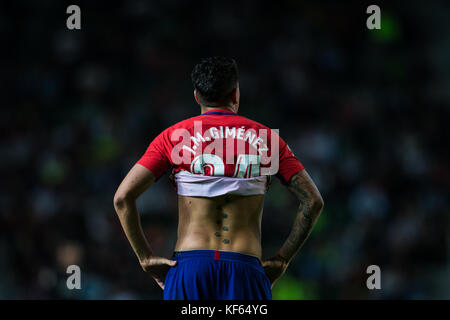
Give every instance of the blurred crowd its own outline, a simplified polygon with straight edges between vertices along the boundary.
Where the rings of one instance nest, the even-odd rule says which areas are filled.
[[[63,1],[15,1],[3,4],[0,13],[1,56],[0,217],[0,299],[162,299],[162,291],[141,268],[119,225],[112,203],[115,190],[126,173],[142,155],[153,138],[166,127],[200,112],[193,98],[189,72],[202,57],[217,55],[234,56],[240,69],[241,114],[278,130],[317,184],[325,201],[325,208],[311,236],[273,290],[274,299],[450,299],[450,252],[448,123],[450,106],[450,34],[449,3],[436,1],[381,4],[382,30],[367,30],[365,5],[336,2],[275,1],[269,4],[256,1],[226,2],[155,1],[131,0],[106,5],[101,2],[80,2],[82,30],[66,29],[66,5]],[[145,232],[155,252],[170,258],[176,239],[177,213],[175,192],[165,175],[137,201]],[[296,211],[295,198],[276,180],[267,194],[262,225],[263,258],[276,253],[289,233]],[[66,267],[73,264],[81,266],[82,290],[66,289]],[[367,266],[378,265],[381,271],[381,290],[367,290]]]

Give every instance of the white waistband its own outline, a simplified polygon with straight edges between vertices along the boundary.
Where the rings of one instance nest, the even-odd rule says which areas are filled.
[[[192,174],[186,171],[180,171],[175,176],[175,180],[177,187],[177,195],[188,196],[214,197],[226,194],[247,195],[261,195],[265,194],[268,176],[261,176],[249,178],[241,178],[213,176],[207,176],[195,174]]]

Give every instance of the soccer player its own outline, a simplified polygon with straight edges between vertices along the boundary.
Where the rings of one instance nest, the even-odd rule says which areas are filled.
[[[201,109],[201,115],[180,122],[165,130],[151,142],[145,153],[129,172],[120,185],[114,197],[114,205],[124,231],[144,271],[148,272],[164,291],[164,299],[265,300],[272,298],[271,287],[283,273],[309,235],[322,210],[323,200],[317,188],[304,168],[281,137],[273,130],[238,114],[240,96],[237,65],[233,59],[222,57],[211,57],[204,60],[194,67],[191,76],[194,88],[194,96]],[[169,169],[177,190],[179,211],[178,236],[173,257],[169,259],[156,255],[144,236],[136,206],[136,199]],[[261,261],[261,224],[264,197],[272,175],[276,175],[297,198],[299,204],[296,217],[287,240],[272,258]]]

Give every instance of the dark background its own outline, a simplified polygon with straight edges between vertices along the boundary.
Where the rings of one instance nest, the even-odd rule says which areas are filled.
[[[271,1],[142,1],[17,1],[0,3],[0,129],[0,299],[116,299],[131,298],[162,299],[162,290],[142,271],[122,231],[111,202],[118,184],[156,135],[170,125],[199,113],[191,92],[190,71],[201,58],[214,55],[235,57],[240,69],[241,114],[278,129],[318,185],[326,206],[311,236],[273,291],[274,299],[450,299],[450,252],[448,123],[450,103],[450,9],[447,1]],[[138,203],[146,233],[156,253],[170,257],[175,243],[177,218],[176,195],[165,176],[142,196]],[[277,180],[267,195],[263,225],[264,258],[273,255],[287,237],[296,211],[296,201]],[[67,290],[65,270],[70,263],[82,267],[82,290]],[[72,3],[81,6],[81,30],[66,29],[66,7]],[[382,30],[366,29],[367,5],[378,4],[381,8]],[[373,264],[381,266],[381,290],[366,289],[366,267]]]

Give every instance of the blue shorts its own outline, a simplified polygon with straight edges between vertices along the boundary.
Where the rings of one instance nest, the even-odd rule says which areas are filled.
[[[211,250],[191,250],[178,252],[172,259],[178,261],[177,265],[169,269],[165,279],[164,300],[272,300],[271,285],[258,258],[253,256],[248,255],[235,252]]]

